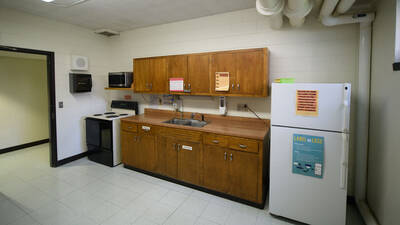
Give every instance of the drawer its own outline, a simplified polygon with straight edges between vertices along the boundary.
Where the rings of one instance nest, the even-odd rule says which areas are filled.
[[[227,147],[228,145],[228,137],[226,136],[214,134],[205,134],[203,139],[203,143],[205,144],[217,146],[223,147]]]
[[[229,148],[237,150],[245,151],[249,152],[253,152],[258,153],[258,141],[249,139],[234,137],[230,137],[229,140]]]
[[[174,128],[160,127],[159,130],[159,134],[162,136],[175,138],[179,140],[189,141],[199,143],[197,142],[201,142],[201,137],[202,133],[201,132],[193,131],[185,129],[178,129]]]
[[[142,134],[146,134],[150,135],[155,134],[155,127],[151,126],[153,125],[145,124],[139,124],[138,127],[139,133]]]
[[[137,124],[135,123],[126,122],[122,122],[121,125],[121,129],[125,131],[132,132],[137,132]]]

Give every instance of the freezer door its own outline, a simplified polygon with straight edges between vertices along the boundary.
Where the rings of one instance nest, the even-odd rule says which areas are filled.
[[[351,84],[301,84],[288,84],[272,83],[272,89],[271,124],[292,127],[306,128],[331,131],[348,132],[349,128],[350,102]],[[318,90],[318,115],[296,115],[296,97],[297,90]]]
[[[312,225],[345,225],[346,216],[347,184],[347,160],[348,138],[347,134],[336,133],[332,132],[324,132],[301,129],[297,129],[280,127],[271,127],[271,134],[270,180],[270,201],[269,206],[271,215],[272,214],[281,216]],[[324,154],[323,177],[319,178],[292,173],[293,134],[300,134],[324,137]]]

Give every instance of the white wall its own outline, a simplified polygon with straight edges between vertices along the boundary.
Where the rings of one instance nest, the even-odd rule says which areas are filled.
[[[395,34],[395,11],[396,7],[395,0],[380,1],[377,10],[376,19],[373,25],[372,68],[370,118],[368,177],[367,198],[369,204],[373,212],[381,225],[386,225],[399,224],[400,196],[400,175],[399,177],[400,166],[399,162],[400,156],[400,141],[399,134],[400,122],[399,118],[400,106],[400,91],[399,87],[400,81],[400,71],[392,71],[392,63],[394,62]]]
[[[56,99],[57,101],[64,101],[64,108],[56,110],[57,122],[58,160],[60,160],[86,151],[83,118],[89,114],[105,111],[106,105],[104,88],[106,85],[106,77],[109,70],[109,63],[108,59],[109,55],[109,39],[95,34],[91,31],[76,26],[58,22],[22,13],[8,9],[0,8],[0,45],[3,45],[51,51],[55,52]],[[89,56],[90,72],[93,76],[93,89],[91,93],[79,94],[69,94],[69,82],[68,77],[70,65],[70,54],[75,54]]]
[[[286,77],[295,77],[297,82],[351,82],[353,86],[353,100],[355,99],[358,58],[358,34],[359,30],[357,25],[347,25],[328,28],[323,26],[313,17],[307,19],[304,27],[297,29],[286,26],[279,30],[270,30],[267,18],[258,14],[255,9],[247,9],[228,13],[145,28],[124,32],[119,36],[113,37],[111,45],[113,64],[112,69],[116,71],[132,71],[132,58],[141,57],[225,50],[249,48],[268,47],[270,51],[270,84],[275,78]],[[230,97],[228,101],[228,114],[253,117],[252,113],[236,111],[236,103],[246,103],[264,118],[270,118],[270,98],[248,98]],[[217,98],[193,96],[195,97],[184,97],[184,110],[211,113],[217,113]],[[351,146],[350,165],[349,194],[353,192],[353,160],[354,152]],[[140,101],[141,112],[147,105],[140,94],[133,94],[133,99]],[[113,91],[108,95],[108,99],[122,98],[125,93]],[[167,106],[149,105],[154,108],[171,108]],[[352,118],[354,127],[354,115],[355,109],[353,108]],[[144,95],[148,101],[150,96]]]
[[[0,149],[2,149],[49,138],[48,115],[47,74],[47,67],[45,57],[41,59],[33,59],[14,57],[0,56],[0,124],[2,128],[0,131]]]

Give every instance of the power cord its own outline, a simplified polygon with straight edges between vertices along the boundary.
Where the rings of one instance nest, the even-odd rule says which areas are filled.
[[[258,116],[257,113],[256,113],[246,104],[244,104],[244,108],[246,109],[246,108],[254,114],[258,119],[263,120],[263,119]]]

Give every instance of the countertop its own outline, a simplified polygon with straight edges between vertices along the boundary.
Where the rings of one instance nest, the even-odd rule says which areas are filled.
[[[145,113],[140,115],[123,118],[120,120],[122,121],[151,124],[152,125],[168,127],[198,131],[240,137],[261,140],[263,140],[270,128],[270,121],[268,120],[253,118],[230,116],[222,116],[218,115],[204,114],[205,121],[210,122],[203,127],[195,127],[162,123],[174,117],[180,118],[182,114],[167,110],[149,109],[145,109]],[[185,112],[184,114],[184,118],[190,118],[191,113]],[[200,119],[200,114],[196,114],[194,119]]]

